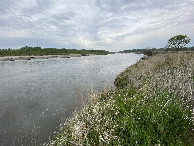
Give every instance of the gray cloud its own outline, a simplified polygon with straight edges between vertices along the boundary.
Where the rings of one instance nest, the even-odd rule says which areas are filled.
[[[75,0],[71,1],[67,0],[33,0],[29,1],[23,0],[5,0],[7,1],[0,0],[0,47],[3,48],[13,47],[14,48],[21,47],[25,45],[32,46],[78,48],[85,48],[102,49],[114,51],[137,48],[154,47],[161,47],[165,46],[168,39],[174,35],[179,34],[186,34],[194,41],[194,15],[193,17],[194,9],[194,4],[193,0],[166,0],[162,1],[158,0],[108,0],[105,1],[101,0]],[[192,40],[190,45],[194,45]]]

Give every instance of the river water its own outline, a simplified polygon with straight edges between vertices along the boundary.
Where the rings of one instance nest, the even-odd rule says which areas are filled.
[[[115,77],[127,67],[137,62],[143,55],[139,54],[113,54],[109,55],[89,56],[70,58],[57,58],[30,60],[20,60],[13,62],[9,62],[1,61],[0,64],[0,146],[19,145],[40,145],[49,141],[49,136],[52,141],[59,128],[59,125],[72,115],[72,112],[79,107],[82,101],[87,98],[92,91],[96,92],[100,92],[106,88],[114,88],[114,84],[113,84]]]

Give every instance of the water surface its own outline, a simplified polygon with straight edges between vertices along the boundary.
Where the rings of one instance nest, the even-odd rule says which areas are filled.
[[[114,55],[87,56],[75,58],[58,58],[30,60],[27,61],[23,60],[12,62],[6,62],[4,61],[0,62],[0,145],[38,145],[49,141],[49,135],[52,140],[58,130],[60,123],[64,122],[66,118],[70,117],[73,111],[80,105],[82,100],[88,97],[91,91],[101,91],[105,88],[114,87],[113,83],[116,76],[127,67],[138,61],[143,56],[140,54],[112,54]]]

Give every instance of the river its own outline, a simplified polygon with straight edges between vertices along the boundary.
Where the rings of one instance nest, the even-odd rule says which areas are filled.
[[[53,139],[59,129],[59,125],[72,115],[72,112],[81,105],[82,101],[86,100],[89,94],[93,92],[100,92],[105,89],[115,88],[113,84],[115,77],[127,67],[137,62],[143,55],[141,54],[109,54],[111,55],[88,56],[65,58],[35,59],[37,60],[20,60],[12,62],[6,61],[1,61],[0,64],[0,145],[4,146],[15,145],[40,145]]]

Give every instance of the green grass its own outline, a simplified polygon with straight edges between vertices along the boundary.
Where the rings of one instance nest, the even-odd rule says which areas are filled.
[[[118,89],[103,93],[99,96],[94,96],[91,98],[92,102],[84,107],[80,112],[74,114],[62,127],[55,140],[49,143],[49,145],[130,145],[193,145],[193,133],[192,129],[193,123],[192,115],[193,105],[193,90],[194,54],[190,53],[175,53],[171,54],[161,54],[151,57],[144,61],[140,61],[136,64],[128,68],[116,78],[115,83]]]

